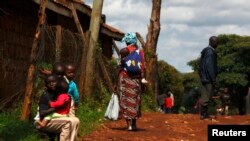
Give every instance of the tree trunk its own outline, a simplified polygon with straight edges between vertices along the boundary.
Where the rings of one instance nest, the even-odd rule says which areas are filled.
[[[43,25],[45,21],[45,16],[46,0],[41,0],[40,4],[40,8],[38,14],[39,16],[39,20],[36,29],[36,31],[32,46],[31,48],[30,63],[28,70],[28,73],[26,83],[26,87],[25,91],[24,100],[22,108],[21,120],[28,120],[30,115],[31,103],[33,101],[31,101],[33,89],[34,79],[35,66],[37,55],[37,49],[38,41],[40,38],[41,28]]]
[[[90,37],[89,46],[88,50],[87,55],[86,69],[85,79],[84,86],[84,93],[86,97],[90,97],[92,95],[93,91],[94,78],[95,64],[95,60],[94,56],[96,51],[98,40],[100,27],[102,11],[103,4],[103,0],[93,0],[93,5],[91,17],[90,26]]]
[[[146,64],[146,78],[149,82],[148,89],[152,94],[156,93],[154,92],[156,88],[155,86],[155,82],[157,81],[154,73],[156,73],[155,68],[156,67],[153,67],[157,61],[156,54],[157,44],[160,31],[160,16],[161,4],[161,0],[152,0],[152,10],[151,15],[150,24],[148,28],[148,33],[146,38],[145,53],[146,56],[145,57],[147,63]]]

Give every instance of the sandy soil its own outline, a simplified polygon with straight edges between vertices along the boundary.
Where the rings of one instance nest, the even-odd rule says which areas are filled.
[[[143,113],[142,117],[138,121],[138,131],[131,132],[126,130],[126,125],[125,120],[112,121],[108,121],[103,124],[96,130],[90,134],[84,137],[81,141],[207,141],[207,126],[210,124],[250,124],[250,116],[217,116],[215,120],[200,120],[199,115],[187,114],[164,114],[154,112],[156,113]]]

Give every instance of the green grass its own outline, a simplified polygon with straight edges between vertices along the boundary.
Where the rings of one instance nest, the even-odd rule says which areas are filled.
[[[156,100],[152,94],[148,93],[143,93],[141,97],[141,110],[144,112],[151,112],[156,111],[157,107],[157,105]]]
[[[6,112],[2,112],[0,115],[0,140],[7,141],[37,141],[41,140],[37,130],[35,129],[31,123],[22,121],[19,118],[20,112],[18,111],[10,111]]]
[[[80,105],[78,109],[77,110],[77,116],[79,119],[81,123],[80,122],[80,127],[78,133],[78,134],[82,136],[86,135],[90,133],[99,126],[101,122],[102,124],[104,117],[104,109],[98,106],[93,106],[87,103]]]

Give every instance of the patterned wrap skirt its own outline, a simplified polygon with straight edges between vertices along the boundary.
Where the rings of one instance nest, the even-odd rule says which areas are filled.
[[[129,77],[126,73],[120,73],[119,78],[118,87],[119,101],[120,109],[119,114],[119,118],[132,119],[136,119],[140,117],[141,115],[140,107],[141,103],[141,82],[139,78],[133,78]]]

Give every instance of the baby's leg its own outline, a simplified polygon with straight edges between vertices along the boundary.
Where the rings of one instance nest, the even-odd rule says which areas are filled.
[[[45,127],[48,123],[50,121],[45,119],[41,121],[40,122],[41,127]]]
[[[39,129],[43,128],[48,124],[49,120],[47,120],[43,119],[45,120],[40,120],[36,121],[36,127]]]

